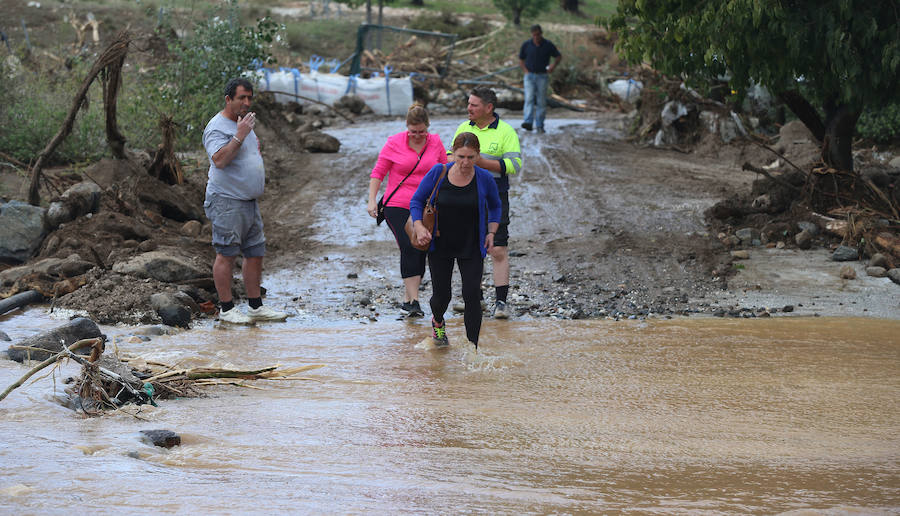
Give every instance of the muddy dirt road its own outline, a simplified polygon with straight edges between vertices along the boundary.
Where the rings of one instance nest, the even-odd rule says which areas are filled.
[[[518,317],[551,315],[569,318],[608,316],[620,317],[712,311],[704,299],[724,286],[724,280],[713,273],[729,256],[716,239],[706,234],[702,211],[737,189],[746,189],[754,176],[719,158],[706,158],[669,151],[640,148],[622,140],[623,115],[605,114],[589,119],[550,119],[547,134],[520,133],[525,168],[511,184],[511,306]],[[341,140],[343,149],[336,155],[283,153],[273,148],[266,157],[270,178],[262,204],[270,250],[266,283],[272,294],[295,295],[301,312],[364,317],[396,315],[402,296],[396,247],[386,226],[377,227],[364,210],[368,175],[386,136],[403,129],[402,121],[357,124],[327,131]],[[431,128],[447,144],[460,118],[434,120]],[[488,259],[483,285],[492,287]],[[485,288],[488,303],[492,302],[493,288]],[[422,299],[429,299],[427,279]]]

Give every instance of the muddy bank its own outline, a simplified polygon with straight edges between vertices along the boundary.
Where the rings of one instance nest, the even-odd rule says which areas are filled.
[[[702,314],[753,317],[774,314],[868,315],[899,318],[895,286],[886,278],[869,278],[861,268],[855,280],[840,279],[840,266],[800,250],[789,239],[783,249],[736,245],[731,237],[739,228],[709,227],[706,212],[724,198],[749,190],[757,174],[740,168],[743,161],[768,159],[753,146],[730,145],[693,153],[646,147],[626,141],[623,130],[632,122],[631,115],[608,113],[562,119],[571,112],[552,112],[546,134],[520,133],[525,167],[511,183],[511,276],[510,307],[515,318],[632,318]],[[368,174],[386,137],[402,128],[400,121],[364,117],[354,124],[335,123],[324,130],[342,143],[337,154],[303,153],[282,121],[258,127],[268,173],[267,190],[261,202],[269,248],[263,283],[268,302],[299,317],[366,320],[399,317],[402,298],[396,247],[386,227],[377,227],[364,211]],[[211,304],[217,301],[211,279],[210,229],[201,208],[205,182],[204,155],[193,156],[185,184],[172,188],[116,162],[100,162],[87,173],[103,190],[100,210],[67,223],[46,237],[37,258],[44,261],[44,294],[57,307],[76,310],[102,323],[169,323],[150,296],[166,292],[170,303],[189,311],[193,322],[215,316]],[[435,119],[431,128],[448,141],[461,117]],[[30,284],[8,270],[0,273],[5,291]],[[494,299],[488,259],[483,283],[489,306]],[[823,265],[822,278],[804,274],[807,262]],[[815,150],[811,142],[804,146],[792,144],[793,158]],[[828,249],[835,241],[819,235],[814,249]],[[750,261],[735,261],[734,250],[747,249]],[[430,288],[427,277],[421,295],[426,312]],[[243,295],[239,274],[233,286],[239,300]],[[753,280],[752,273],[763,279],[778,274],[782,281]],[[62,266],[73,261],[90,270]],[[798,256],[792,263],[780,263],[784,256]],[[503,113],[515,122],[518,113]]]

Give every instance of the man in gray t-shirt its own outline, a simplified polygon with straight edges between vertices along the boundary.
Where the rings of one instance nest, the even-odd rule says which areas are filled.
[[[253,93],[252,84],[245,79],[230,79],[225,88],[225,108],[210,120],[203,133],[203,142],[210,164],[204,209],[212,225],[212,244],[216,251],[213,276],[220,303],[219,320],[242,325],[263,320],[284,320],[288,315],[262,305],[260,285],[265,244],[262,221],[257,200],[264,190],[265,172],[258,139],[254,131],[255,113],[249,111]],[[231,288],[234,264],[238,254],[244,255],[242,274],[250,308],[246,314],[235,308]]]

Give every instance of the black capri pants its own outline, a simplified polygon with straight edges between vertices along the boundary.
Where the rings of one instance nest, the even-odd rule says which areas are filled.
[[[401,278],[405,279],[410,277],[419,276],[424,276],[426,261],[426,252],[419,250],[412,246],[408,236],[405,231],[405,225],[410,213],[408,209],[388,206],[384,208],[385,218],[388,225],[394,236],[400,251],[400,264]]]

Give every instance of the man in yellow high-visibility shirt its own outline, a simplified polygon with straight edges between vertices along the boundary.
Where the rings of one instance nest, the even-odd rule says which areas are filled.
[[[481,153],[475,164],[491,172],[495,179],[502,203],[502,215],[499,228],[494,238],[494,246],[490,252],[493,264],[493,277],[496,294],[493,316],[498,319],[505,319],[509,317],[507,306],[510,270],[508,247],[509,201],[508,197],[509,185],[509,175],[518,173],[522,166],[522,160],[518,136],[511,125],[501,120],[494,110],[497,100],[495,92],[489,88],[477,87],[470,92],[467,109],[469,120],[460,124],[451,141],[462,132],[473,132],[479,139]],[[459,310],[463,306],[455,304],[454,309]]]

